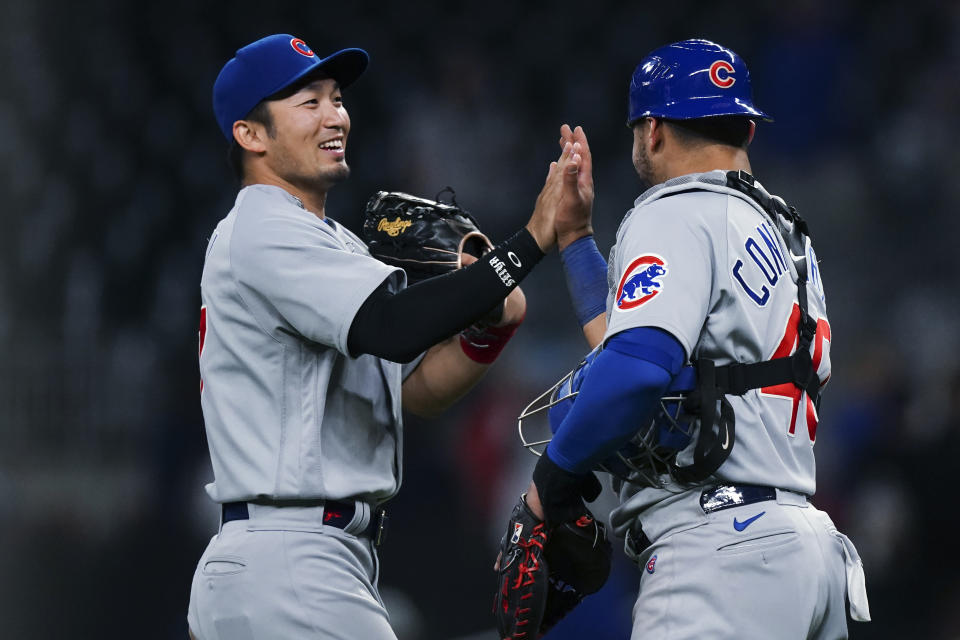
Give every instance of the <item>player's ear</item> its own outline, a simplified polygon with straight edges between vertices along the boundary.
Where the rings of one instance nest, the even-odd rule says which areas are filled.
[[[652,153],[660,151],[664,142],[664,131],[663,122],[658,118],[648,118],[649,126],[649,131],[647,141],[648,149],[648,153]]]
[[[267,150],[263,141],[266,136],[265,127],[260,123],[254,121],[238,120],[233,124],[233,135],[236,142],[239,146],[245,150],[257,153],[261,153]]]
[[[753,119],[749,121],[750,125],[747,139],[746,146],[749,146],[754,138],[756,130],[756,123]]]

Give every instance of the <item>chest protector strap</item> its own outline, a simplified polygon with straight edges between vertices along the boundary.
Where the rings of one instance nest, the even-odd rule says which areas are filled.
[[[727,186],[745,194],[760,206],[784,240],[798,274],[797,286],[799,311],[797,348],[792,355],[755,363],[734,363],[717,367],[712,359],[700,358],[694,362],[698,376],[697,389],[685,400],[685,408],[700,418],[700,426],[692,464],[672,469],[673,475],[682,482],[693,484],[702,482],[715,472],[731,453],[735,439],[735,415],[726,395],[742,395],[750,390],[770,386],[792,383],[807,394],[818,408],[820,403],[820,380],[813,366],[810,350],[816,331],[816,321],[809,316],[807,288],[808,270],[806,243],[809,233],[808,226],[792,206],[788,207],[782,200],[771,196],[756,186],[754,178],[745,171],[729,171],[727,175]]]

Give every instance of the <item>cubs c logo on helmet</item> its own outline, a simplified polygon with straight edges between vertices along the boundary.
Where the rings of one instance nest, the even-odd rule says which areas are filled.
[[[659,256],[654,254],[644,254],[631,261],[620,280],[616,295],[615,305],[618,310],[627,311],[636,308],[652,299],[659,294],[663,284],[658,280],[667,275],[667,262]]]
[[[717,60],[710,65],[709,72],[709,78],[713,84],[720,88],[726,89],[732,87],[736,81],[733,75],[735,71],[732,65],[728,62],[724,60]]]
[[[293,38],[290,43],[294,50],[301,54],[307,57],[313,57],[315,54],[303,40],[299,38]]]

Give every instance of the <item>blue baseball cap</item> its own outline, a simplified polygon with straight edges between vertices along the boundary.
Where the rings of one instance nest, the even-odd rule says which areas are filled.
[[[256,41],[238,50],[235,56],[225,64],[214,83],[213,94],[213,108],[219,127],[228,141],[233,141],[232,129],[234,122],[245,118],[259,102],[291,85],[311,73],[321,70],[340,84],[341,88],[348,86],[360,76],[368,65],[369,57],[366,51],[356,48],[349,48],[338,51],[324,58],[319,58],[303,40],[288,34],[275,34]]]

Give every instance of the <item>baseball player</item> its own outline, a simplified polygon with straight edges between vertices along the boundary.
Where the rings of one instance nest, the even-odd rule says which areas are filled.
[[[582,495],[592,468],[617,472],[621,504],[611,513],[611,524],[642,571],[639,597],[633,611],[633,639],[737,638],[847,638],[847,599],[853,620],[870,620],[862,567],[854,546],[810,500],[816,489],[814,452],[820,391],[830,377],[831,330],[817,260],[803,219],[754,179],[747,152],[758,121],[771,119],[753,105],[748,67],[732,50],[706,40],[686,40],[654,50],[636,67],[630,87],[628,124],[634,136],[633,164],[647,188],[622,220],[607,266],[593,242],[590,215],[593,196],[590,150],[583,130],[564,128],[561,143],[579,142],[584,155],[576,206],[565,206],[556,217],[559,245],[574,305],[590,346],[596,348],[567,414],[556,413],[555,433],[535,469],[525,502],[548,529],[583,514]],[[667,392],[685,402],[661,403]]]
[[[278,33],[241,48],[220,72],[213,89],[214,111],[242,184],[233,209],[222,219],[209,239],[201,283],[200,346],[201,400],[214,477],[206,491],[222,508],[221,524],[196,567],[187,614],[191,636],[199,640],[291,638],[394,639],[377,587],[377,551],[385,529],[383,505],[400,487],[402,466],[402,408],[425,416],[443,409],[475,384],[525,314],[525,302],[517,285],[556,241],[553,219],[563,184],[575,183],[581,158],[572,142],[551,169],[528,225],[471,265],[407,288],[404,271],[373,259],[360,239],[326,214],[327,191],[350,174],[345,156],[351,124],[341,92],[364,72],[369,56],[361,49],[344,49],[321,59],[301,38]],[[451,339],[503,302],[503,312],[492,333],[472,331],[470,341]]]

